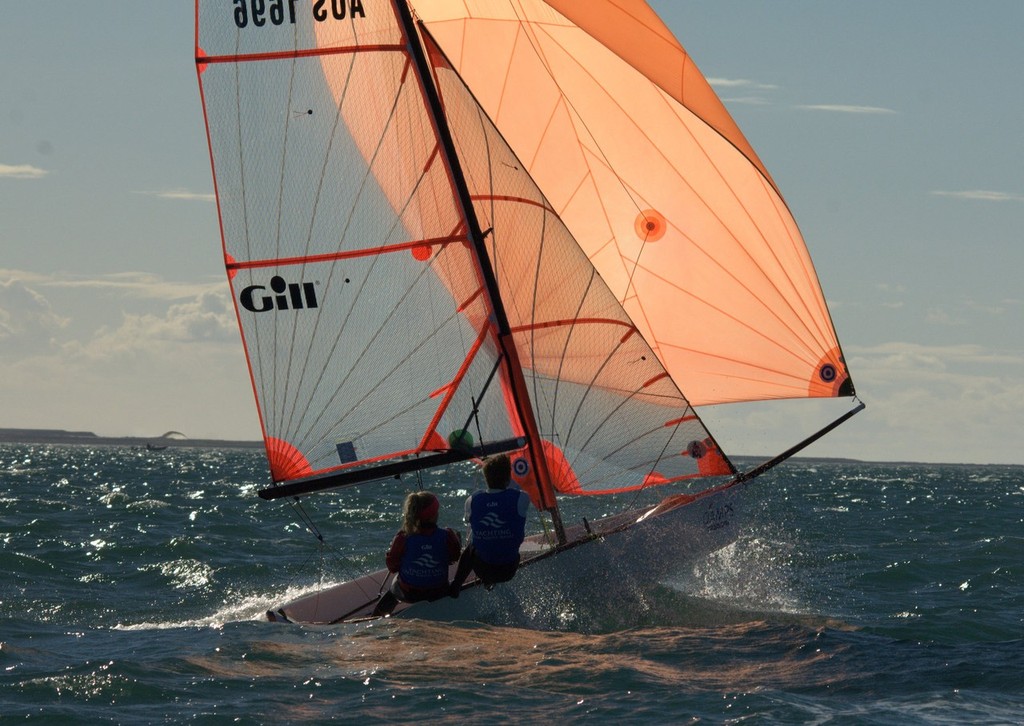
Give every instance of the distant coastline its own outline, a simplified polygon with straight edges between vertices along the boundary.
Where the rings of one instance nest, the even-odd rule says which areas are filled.
[[[154,437],[111,437],[99,436],[89,431],[73,431],[53,429],[0,428],[0,444],[36,444],[114,446],[158,449],[169,448],[219,448],[264,450],[264,441],[251,441],[190,438],[179,432],[171,431]],[[945,462],[879,461],[840,457],[798,456],[792,458],[806,464],[837,464],[850,463],[854,464],[873,463],[889,465],[919,465],[972,467],[978,464]],[[757,465],[771,457],[750,455],[735,455],[730,457],[741,470]],[[1021,467],[1021,464],[989,464],[995,466]]]
[[[117,446],[147,448],[228,448],[261,449],[265,446],[262,441],[248,441],[209,439],[195,439],[173,431],[153,437],[113,437],[99,436],[89,431],[73,431],[54,429],[0,428],[0,443],[45,444],[108,446]]]

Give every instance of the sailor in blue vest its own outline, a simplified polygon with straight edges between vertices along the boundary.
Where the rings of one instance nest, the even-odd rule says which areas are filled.
[[[519,548],[524,539],[526,517],[530,502],[529,496],[519,488],[510,487],[511,468],[508,456],[500,455],[488,459],[483,466],[483,472],[488,488],[474,493],[466,500],[465,519],[471,528],[470,541],[460,559],[458,569],[450,587],[451,597],[457,597],[471,569],[489,590],[496,583],[509,581],[514,577],[520,561]]]
[[[396,574],[389,590],[382,595],[373,613],[374,617],[388,615],[399,601],[410,602],[437,600],[449,593],[448,577],[449,565],[458,561],[461,549],[459,537],[452,529],[437,527],[439,503],[435,495],[429,492],[411,492],[405,499],[402,530],[396,534],[385,557],[388,570]]]

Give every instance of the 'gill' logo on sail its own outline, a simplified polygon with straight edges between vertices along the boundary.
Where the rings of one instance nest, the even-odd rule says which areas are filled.
[[[273,309],[282,310],[295,310],[318,307],[318,303],[314,284],[309,282],[301,283],[287,283],[281,276],[274,276],[270,281],[270,289],[274,294],[262,294],[268,289],[261,285],[252,285],[243,289],[239,297],[239,301],[242,307],[254,313],[265,312]]]

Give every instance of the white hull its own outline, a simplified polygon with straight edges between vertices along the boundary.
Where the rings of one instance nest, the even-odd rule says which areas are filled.
[[[392,616],[443,620],[482,619],[493,622],[556,627],[567,605],[585,598],[624,598],[633,603],[651,586],[734,541],[739,533],[740,499],[747,486],[741,484],[707,492],[683,503],[670,497],[656,507],[628,512],[589,523],[590,534],[582,523],[566,529],[569,545],[554,549],[543,543],[541,535],[529,537],[521,549],[522,563],[515,579],[487,591],[471,577],[458,599],[446,598],[430,603],[398,604]],[[384,569],[294,600],[267,613],[269,619],[311,624],[325,624],[354,621],[371,617],[379,594],[390,581]]]

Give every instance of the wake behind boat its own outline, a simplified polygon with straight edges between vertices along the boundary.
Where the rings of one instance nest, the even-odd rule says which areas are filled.
[[[852,397],[854,390],[816,275],[795,223],[766,169],[678,42],[643,0],[509,0],[506,4],[437,0],[315,3],[196,0],[196,51],[228,273],[260,415],[273,485],[259,492],[266,499],[297,499],[323,490],[377,481],[384,487],[417,470],[509,452],[514,479],[542,514],[545,532],[526,541],[517,578],[486,593],[471,580],[460,599],[413,606],[410,612],[457,612],[493,597],[540,603],[581,583],[607,591],[630,571],[641,589],[676,567],[734,541],[742,492],[750,481],[857,412],[863,404],[758,468],[740,474],[693,407],[774,399]],[[272,617],[306,623],[367,618],[385,584],[381,572],[271,610]],[[630,492],[657,486],[671,489],[663,504],[587,523],[563,523],[558,499]]]

